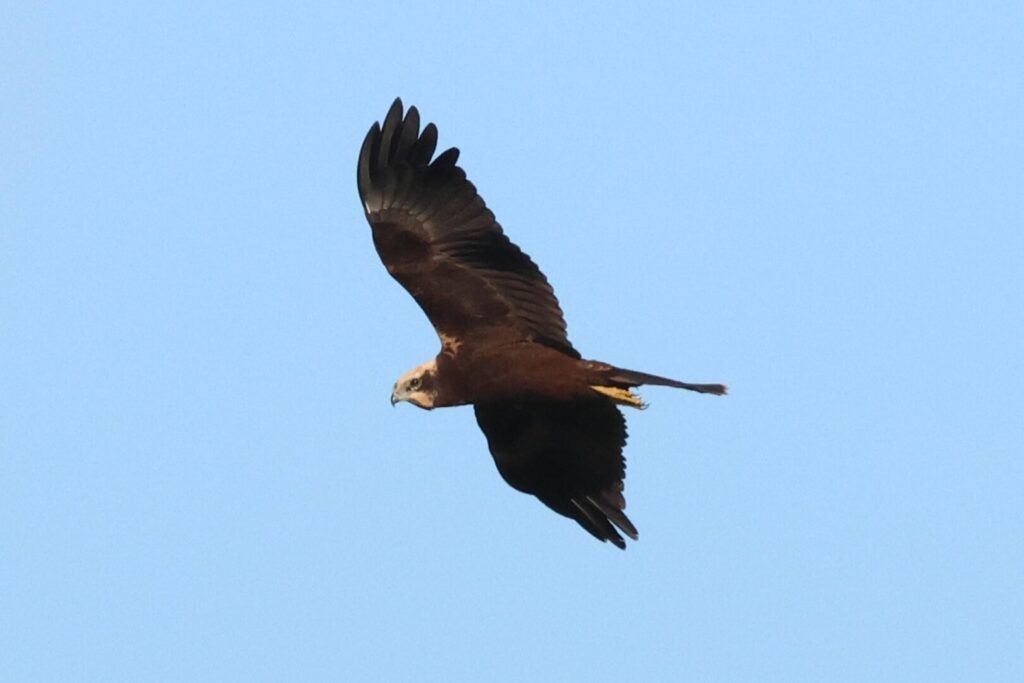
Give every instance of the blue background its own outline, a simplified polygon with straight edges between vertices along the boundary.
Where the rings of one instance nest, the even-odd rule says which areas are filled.
[[[1020,3],[681,3],[429,4],[5,4],[0,32],[0,680],[320,680],[1024,680],[1024,274],[1024,11]],[[438,340],[417,306],[379,265],[355,190],[354,165],[362,137],[398,94],[439,125],[441,145],[462,147],[462,163],[508,232],[546,271],[566,311],[572,340],[589,357],[686,380],[728,382],[727,399],[648,387],[649,411],[631,412],[627,495],[642,540],[622,554],[500,481],[469,408],[426,412],[387,403],[394,378],[435,354]]]

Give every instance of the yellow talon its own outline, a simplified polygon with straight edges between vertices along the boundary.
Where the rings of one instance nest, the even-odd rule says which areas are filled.
[[[618,404],[625,405],[638,409],[642,409],[646,407],[638,395],[634,394],[631,390],[614,387],[610,387],[597,385],[591,385],[590,389],[609,397]]]

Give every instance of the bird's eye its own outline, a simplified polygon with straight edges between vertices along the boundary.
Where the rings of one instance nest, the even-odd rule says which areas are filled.
[[[421,384],[421,379],[417,377],[413,378],[409,381],[409,389],[415,390],[419,388]]]

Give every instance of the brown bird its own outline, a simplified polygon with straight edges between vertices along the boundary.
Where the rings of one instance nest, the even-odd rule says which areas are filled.
[[[620,531],[636,541],[637,529],[626,516],[624,494],[626,425],[618,406],[644,407],[632,389],[640,385],[660,385],[719,395],[727,393],[725,385],[687,383],[583,359],[568,339],[563,313],[549,283],[534,262],[508,239],[457,161],[460,151],[453,147],[434,157],[438,132],[433,123],[420,130],[419,114],[414,106],[403,116],[402,100],[396,98],[382,124],[374,123],[362,143],[357,166],[357,184],[378,254],[390,274],[413,296],[433,325],[442,343],[439,355],[398,378],[391,397],[392,405],[403,400],[425,409],[471,404],[502,478],[515,489],[533,495],[556,512],[573,519],[596,538],[626,548]]]

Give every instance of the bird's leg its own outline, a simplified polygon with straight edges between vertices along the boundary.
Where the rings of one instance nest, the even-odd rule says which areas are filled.
[[[590,388],[595,391],[611,398],[616,404],[629,406],[634,408],[641,409],[646,408],[646,404],[642,401],[640,397],[629,389],[597,385],[591,385]]]

